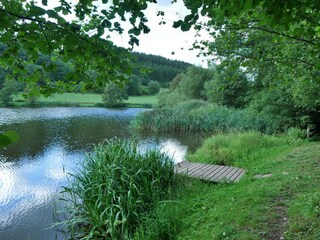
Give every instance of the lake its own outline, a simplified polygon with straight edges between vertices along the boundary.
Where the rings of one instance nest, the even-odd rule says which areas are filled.
[[[159,148],[174,158],[175,162],[182,161],[187,151],[192,151],[201,144],[202,138],[193,134],[171,134],[133,133],[129,128],[130,119],[146,109],[135,109],[113,110],[102,108],[41,108],[37,109],[23,108],[16,109],[0,108],[0,132],[8,130],[16,130],[20,136],[19,141],[5,149],[0,149],[0,240],[26,240],[63,239],[62,235],[50,227],[54,221],[55,204],[62,186],[67,186],[69,173],[76,171],[86,152],[90,152],[94,144],[97,144],[105,139],[110,139],[116,137],[123,139],[133,137],[137,139],[139,148],[143,151],[154,148]]]

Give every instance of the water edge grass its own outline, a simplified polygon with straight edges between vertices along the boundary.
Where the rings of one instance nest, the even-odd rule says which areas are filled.
[[[179,131],[204,132],[209,132],[213,133],[233,131],[244,131],[253,130],[268,133],[272,133],[281,130],[281,127],[268,116],[258,114],[247,109],[234,109],[220,106],[199,100],[191,100],[189,101],[180,103],[173,107],[167,108],[158,108],[140,114],[132,121],[131,125],[133,129],[142,130],[149,130],[162,132]]]
[[[123,140],[113,139],[104,142],[96,147],[93,153],[88,155],[85,160],[81,165],[81,170],[71,175],[70,184],[66,187],[62,193],[65,197],[61,200],[67,201],[66,211],[68,218],[59,224],[66,229],[67,238],[72,239],[132,239],[138,236],[145,236],[145,239],[152,235],[156,234],[146,227],[150,227],[152,223],[156,223],[155,217],[160,215],[156,212],[167,202],[171,202],[173,195],[173,189],[176,184],[177,179],[174,173],[174,165],[173,160],[158,150],[152,150],[145,153],[141,153],[133,140]],[[157,225],[154,230],[159,229]]]

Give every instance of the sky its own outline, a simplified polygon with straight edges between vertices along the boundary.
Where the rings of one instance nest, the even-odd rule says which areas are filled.
[[[203,57],[197,57],[198,50],[190,50],[195,39],[196,31],[192,29],[186,32],[172,27],[174,21],[185,18],[183,17],[189,14],[189,10],[183,5],[183,0],[179,0],[175,3],[171,5],[171,0],[157,0],[157,4],[150,3],[144,12],[148,20],[147,26],[152,30],[147,34],[143,34],[139,36],[139,46],[135,46],[133,50],[135,51],[162,56],[171,59],[185,61],[197,66],[208,67],[207,59]],[[129,36],[125,33],[121,35],[111,31],[110,36],[112,41],[119,46],[128,48]],[[166,23],[165,25],[159,25],[162,17],[156,15],[158,11],[163,11],[165,14],[164,19]],[[56,7],[60,2],[57,1],[48,1],[48,8]],[[122,27],[127,31],[131,25],[122,23]],[[72,20],[75,16],[72,14],[68,16],[65,16],[67,20]],[[205,33],[201,33],[202,38],[208,39],[210,36]],[[40,4],[41,0],[37,0],[38,4]],[[105,4],[100,7],[105,7]],[[98,5],[100,1],[97,1]],[[68,1],[73,2],[74,0]]]
[[[182,18],[188,14],[189,10],[183,5],[183,1],[179,0],[177,3],[171,4],[169,0],[158,0],[158,4],[150,4],[146,11],[144,11],[148,19],[148,25],[151,30],[148,34],[139,35],[140,46],[134,48],[134,51],[143,52],[149,54],[159,55],[171,59],[185,61],[198,66],[207,67],[206,59],[203,57],[197,57],[198,51],[196,50],[189,50],[195,39],[196,31],[191,29],[187,32],[183,32],[182,30],[173,28],[173,22]],[[124,35],[111,34],[111,39],[117,46],[128,47],[128,37]],[[162,17],[156,16],[158,11],[163,11],[165,14],[164,19],[166,23],[165,25],[158,25]],[[176,53],[173,56],[172,52]],[[206,35],[202,33],[201,35]]]

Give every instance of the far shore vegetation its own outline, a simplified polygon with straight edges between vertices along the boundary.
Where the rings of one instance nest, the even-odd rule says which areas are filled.
[[[29,88],[26,83],[12,79],[7,77],[13,69],[8,68],[6,69],[0,65],[0,107],[17,107],[21,106],[28,107],[73,106],[84,107],[107,107],[111,108],[126,107],[152,108],[157,102],[155,95],[159,92],[161,88],[168,88],[171,80],[178,74],[184,72],[191,65],[185,62],[167,59],[163,57],[141,53],[132,52],[131,57],[137,61],[132,73],[128,78],[125,84],[121,83],[116,84],[107,78],[101,85],[94,85],[87,89],[82,83],[70,85],[68,89],[59,88],[49,93],[42,94]],[[51,74],[50,77],[53,82],[67,82],[69,74],[73,74],[74,68],[73,64],[56,61],[56,72]],[[41,56],[41,60],[32,67],[38,68],[42,61],[48,61],[47,56]],[[97,78],[97,71],[88,71],[86,74],[92,78]],[[0,40],[0,54],[6,49],[5,45]]]
[[[55,94],[49,97],[44,97],[42,96],[36,99],[36,101],[32,104],[27,100],[20,94],[15,95],[13,98],[12,106],[18,107],[21,106],[26,106],[53,107],[57,106],[86,107],[105,107],[105,103],[104,105],[101,94],[93,93],[65,93],[61,94]],[[150,108],[156,105],[158,101],[156,95],[152,96],[129,96],[127,100],[124,101],[124,105],[127,107],[131,107]]]

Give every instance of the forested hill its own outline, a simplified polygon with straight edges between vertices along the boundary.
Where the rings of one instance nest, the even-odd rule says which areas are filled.
[[[132,52],[133,56],[137,59],[138,64],[144,67],[150,68],[152,72],[145,74],[147,75],[145,76],[151,80],[158,81],[160,84],[164,86],[168,85],[171,80],[178,74],[182,72],[185,72],[187,68],[191,66],[191,64],[182,61],[172,60],[165,58],[160,56],[142,53],[134,52]],[[136,73],[138,75],[140,75],[137,68]]]

